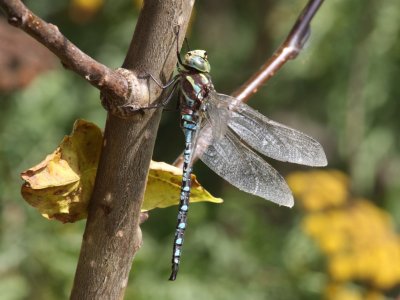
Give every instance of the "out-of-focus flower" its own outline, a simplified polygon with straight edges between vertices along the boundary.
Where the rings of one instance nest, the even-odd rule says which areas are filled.
[[[332,283],[328,285],[327,286],[325,290],[326,299],[329,300],[362,300],[364,299],[361,292],[359,290],[355,289],[343,284],[332,284]]]
[[[349,185],[347,176],[339,171],[316,171],[312,172],[297,172],[287,178],[296,198],[302,205],[306,213],[302,221],[302,230],[315,241],[327,260],[327,271],[331,282],[326,289],[328,299],[364,299],[368,295],[369,299],[383,299],[378,291],[392,288],[400,284],[400,238],[395,229],[390,214],[366,199],[352,198],[348,191]],[[366,291],[360,294],[357,290],[346,288],[345,283],[350,283]]]
[[[389,216],[386,212],[375,206],[367,200],[358,199],[345,206],[322,212],[307,214],[303,221],[303,230],[316,241],[322,251],[328,256],[328,269],[332,279],[339,281],[350,280],[364,280],[379,288],[389,288],[400,282],[400,243],[399,238],[395,231]]]
[[[346,202],[348,195],[348,184],[349,180],[347,176],[341,172],[333,170],[331,171],[321,171],[306,172],[294,172],[287,177],[287,181],[295,196],[300,200],[300,204],[308,211],[317,211],[332,207],[336,207],[341,205]]]

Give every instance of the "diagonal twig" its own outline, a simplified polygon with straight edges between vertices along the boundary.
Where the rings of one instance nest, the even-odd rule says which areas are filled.
[[[282,68],[286,62],[296,58],[303,48],[310,35],[310,23],[320,6],[324,0],[310,0],[300,14],[294,25],[285,40],[269,59],[265,62],[257,72],[253,75],[238,89],[232,95],[241,101],[246,102],[250,99],[250,97]]]
[[[109,68],[93,59],[83,52],[63,35],[55,25],[46,22],[32,12],[19,0],[0,0],[0,6],[5,13],[10,24],[21,29],[45,46],[59,58],[64,66],[78,74],[91,84],[100,90],[105,94],[113,98],[118,99],[122,102],[128,99],[130,95],[129,86],[126,78],[121,74]]]
[[[324,0],[310,0],[300,14],[290,32],[283,43],[281,45],[267,61],[263,64],[259,70],[255,73],[238,89],[231,95],[243,102],[247,102],[257,91],[261,87],[281,69],[284,65],[288,61],[296,58],[303,48],[304,45],[310,35],[310,23],[316,13]],[[206,137],[210,135],[211,127],[207,126],[201,130],[197,144],[196,151],[194,155],[194,160],[197,160],[200,153],[204,152],[204,149],[208,146]],[[183,164],[183,155],[181,154],[172,165],[181,168]]]

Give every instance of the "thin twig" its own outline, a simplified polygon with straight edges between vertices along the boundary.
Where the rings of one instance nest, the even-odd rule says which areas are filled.
[[[305,7],[297,19],[289,34],[281,45],[274,53],[261,67],[258,71],[254,74],[238,89],[231,95],[243,102],[247,102],[257,91],[261,87],[283,67],[285,63],[292,59],[295,59],[301,51],[310,34],[310,23],[316,13],[324,0],[310,0]],[[208,146],[205,137],[209,136],[211,128],[207,126],[201,130],[199,139],[197,143],[196,152],[194,156],[194,160],[198,159],[198,153],[201,153]],[[183,164],[183,155],[181,154],[172,165],[181,168]]]
[[[246,102],[250,99],[251,96],[271,78],[282,68],[284,64],[290,60],[295,59],[301,51],[310,34],[310,22],[324,0],[310,0],[299,16],[287,37],[283,43],[265,63],[261,67],[257,72],[253,75],[238,89],[232,95],[241,101]]]
[[[6,14],[10,24],[21,29],[37,40],[37,41],[45,46],[59,58],[64,66],[78,74],[91,84],[106,94],[113,98],[126,100],[129,96],[128,84],[125,77],[93,59],[82,51],[65,37],[59,30],[57,26],[46,22],[34,14],[19,0],[0,0],[0,6]]]

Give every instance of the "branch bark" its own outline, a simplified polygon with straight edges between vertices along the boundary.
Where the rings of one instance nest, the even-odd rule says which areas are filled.
[[[143,242],[139,225],[143,217],[140,212],[150,161],[152,154],[161,113],[161,109],[139,112],[126,120],[108,113],[105,129],[102,152],[91,202],[73,287],[70,299],[122,299],[126,288],[133,258]],[[179,44],[181,45],[194,2],[185,0],[145,0],[123,67],[125,69],[114,71],[97,62],[81,51],[60,33],[56,26],[45,22],[30,11],[18,0],[0,0],[0,6],[6,13],[9,23],[25,31],[57,55],[65,66],[80,75],[119,105],[132,104],[132,96],[140,108],[140,104],[156,101],[162,91],[156,87],[148,89],[147,80],[141,80],[134,75],[150,73],[162,80],[170,78],[176,62],[174,27],[179,24],[181,33]]]
[[[161,110],[147,110],[143,113],[139,113],[130,119],[124,120],[109,114],[106,124],[104,136],[104,143],[92,198],[79,261],[74,282],[71,299],[121,299],[128,281],[128,277],[134,255],[140,247],[142,242],[141,230],[139,226],[140,212],[151,157],[161,114]],[[146,0],[141,12],[129,50],[123,66],[137,74],[145,72],[150,73],[163,79],[170,77],[176,63],[174,47],[175,36],[173,29],[175,25],[180,25],[182,34],[185,32],[194,1],[170,0],[157,1],[153,0]]]

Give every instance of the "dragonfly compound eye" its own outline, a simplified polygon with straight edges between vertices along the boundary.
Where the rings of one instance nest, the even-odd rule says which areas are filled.
[[[206,51],[202,50],[192,50],[194,51],[190,51],[185,55],[184,60],[184,65],[188,66],[189,67],[201,72],[208,73],[210,72],[210,65],[207,59],[207,56]]]

